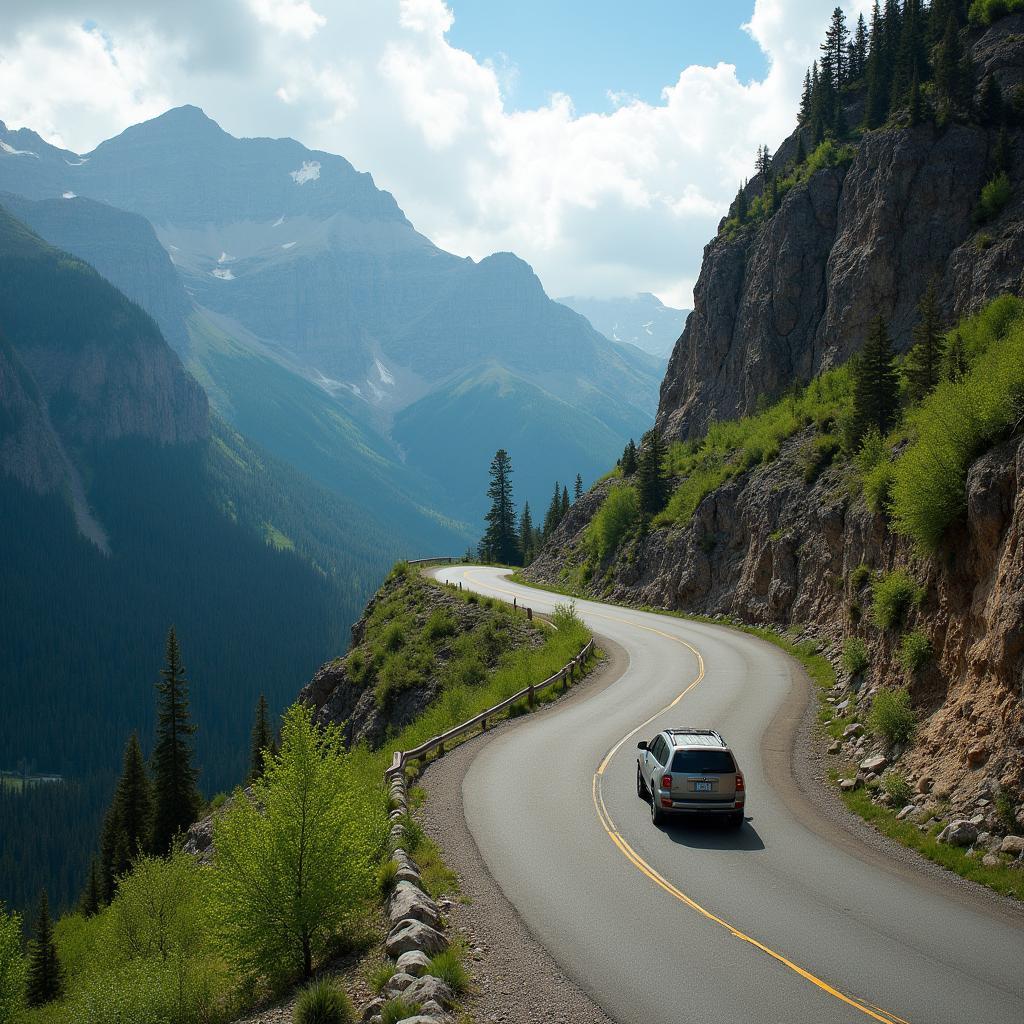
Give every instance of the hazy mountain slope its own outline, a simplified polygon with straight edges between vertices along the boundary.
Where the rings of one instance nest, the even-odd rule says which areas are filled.
[[[655,358],[608,341],[580,317],[550,300],[528,266],[509,254],[498,254],[478,263],[442,251],[413,229],[392,197],[338,156],[306,149],[292,140],[233,139],[195,107],[182,107],[130,129],[81,158],[55,149],[28,131],[0,133],[10,150],[0,151],[0,186],[34,198],[84,194],[149,218],[191,296],[239,346],[259,353],[255,368],[238,357],[213,369],[202,364],[208,345],[190,357],[204,384],[216,378],[215,405],[231,418],[253,375],[268,377],[268,354],[339,402],[346,425],[329,445],[343,447],[354,433],[384,439],[367,445],[393,464],[384,471],[415,504],[433,507],[448,494],[481,492],[491,451],[481,442],[439,480],[425,486],[421,466],[386,443],[393,417],[437,389],[495,362],[561,401],[580,408],[606,426],[585,453],[591,463],[603,462],[650,424],[661,367]],[[300,451],[334,414],[329,406],[284,435],[272,401],[256,394],[250,412],[255,420],[278,425],[258,438],[272,450],[336,487],[337,478],[313,468],[323,461],[323,448]],[[477,517],[481,501],[445,504],[441,511],[459,518]],[[277,389],[294,390],[294,380],[277,380]],[[546,442],[557,449],[558,435]]]
[[[345,645],[347,630],[387,563],[405,552],[393,533],[267,455],[209,415],[205,395],[145,313],[84,263],[46,244],[0,208],[0,566],[0,648],[4,653],[4,713],[0,717],[0,767],[12,768],[21,760],[83,782],[82,798],[69,799],[54,827],[37,843],[54,899],[63,904],[81,882],[88,845],[67,849],[66,836],[93,825],[129,732],[137,728],[148,748],[153,720],[153,690],[167,627],[176,624],[193,685],[198,751],[206,791],[232,786],[244,771],[251,710],[260,691],[279,708],[328,653]],[[0,865],[22,839],[16,829],[39,819],[4,801],[0,823]],[[22,899],[24,877],[4,869],[0,899]]]
[[[667,307],[652,293],[639,293],[632,296],[600,299],[574,296],[561,297],[556,300],[586,317],[596,330],[615,342],[632,345],[660,359],[667,359],[681,333],[690,310]]]

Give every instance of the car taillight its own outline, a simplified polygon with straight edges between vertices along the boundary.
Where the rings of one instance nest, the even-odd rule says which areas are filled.
[[[662,777],[661,784],[663,789],[670,789],[672,784],[672,775],[667,774]]]
[[[744,791],[744,780],[741,774],[736,774],[736,781],[735,785],[736,791]]]

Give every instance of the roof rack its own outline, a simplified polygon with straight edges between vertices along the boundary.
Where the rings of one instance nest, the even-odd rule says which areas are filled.
[[[674,728],[666,730],[670,735],[701,735],[715,737],[723,746],[727,746],[721,734],[715,730],[700,728],[685,728]]]

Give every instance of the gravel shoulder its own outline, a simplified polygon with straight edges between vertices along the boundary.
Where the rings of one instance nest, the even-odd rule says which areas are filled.
[[[534,938],[485,866],[466,823],[462,800],[462,781],[468,767],[484,745],[521,720],[513,718],[473,738],[429,764],[420,781],[428,796],[417,816],[427,832],[439,846],[449,867],[458,873],[463,901],[455,901],[449,916],[454,929],[464,934],[474,954],[471,966],[477,990],[464,1001],[464,1009],[479,1024],[512,1021],[528,1024],[614,1024],[613,1019],[565,975],[551,954]],[[557,713],[565,704],[586,699],[616,681],[628,666],[628,654],[618,645],[598,635],[597,641],[605,657],[591,673],[562,697],[538,710],[535,715]]]

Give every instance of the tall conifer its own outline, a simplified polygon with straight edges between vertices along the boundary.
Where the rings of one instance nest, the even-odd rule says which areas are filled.
[[[254,724],[251,734],[250,755],[250,766],[248,780],[249,784],[263,776],[267,754],[272,751],[273,743],[273,736],[270,725],[268,707],[265,695],[261,693],[258,699]]]
[[[164,667],[157,685],[158,697],[157,737],[152,760],[155,796],[153,832],[153,851],[161,855],[169,852],[176,836],[184,831],[195,821],[201,801],[197,786],[198,772],[193,763],[192,735],[196,729],[190,718],[188,685],[175,631],[172,626],[167,636]]]
[[[518,540],[515,509],[513,504],[511,479],[512,469],[510,457],[504,449],[499,449],[492,461],[489,469],[490,481],[487,493],[492,505],[485,517],[487,523],[483,543],[493,560],[506,564],[516,564],[519,560]]]
[[[574,485],[574,490],[573,501],[574,503],[579,500],[583,493],[583,483],[581,474],[577,473]]]
[[[644,436],[640,449],[636,476],[640,510],[645,517],[654,516],[664,508],[669,494],[668,478],[665,467],[666,448],[657,429],[653,429]]]
[[[101,885],[99,865],[95,857],[91,860],[88,878],[80,900],[80,909],[83,916],[88,918],[96,915],[102,907],[104,902]]]
[[[64,989],[64,976],[54,939],[47,894],[44,888],[41,894],[33,937],[28,946],[28,964],[26,990],[26,1002],[29,1007],[40,1007],[61,997]]]
[[[534,554],[534,528],[529,502],[526,500],[520,520],[520,548],[522,552],[524,564],[529,564]]]
[[[883,435],[887,434],[895,422],[899,400],[899,386],[892,344],[887,324],[883,317],[878,316],[872,324],[863,350],[855,359],[853,365],[854,388],[853,405],[853,416],[851,427],[853,447],[857,446],[870,428],[874,427]]]

